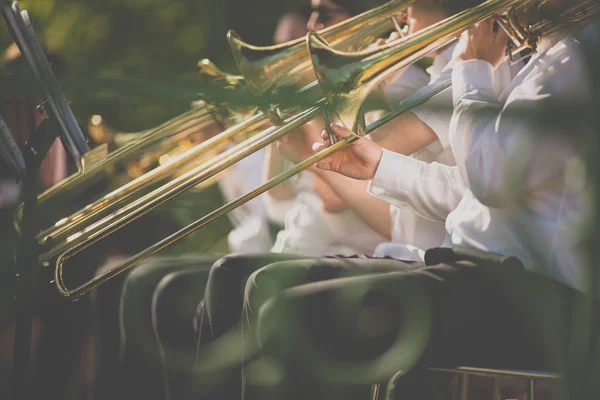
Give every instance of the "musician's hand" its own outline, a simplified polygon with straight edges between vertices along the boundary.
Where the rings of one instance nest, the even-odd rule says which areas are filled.
[[[476,59],[489,62],[494,69],[503,62],[506,52],[508,37],[504,30],[500,28],[494,34],[494,17],[475,25],[462,33],[458,46],[457,55],[457,59],[464,61]]]
[[[378,166],[383,152],[382,148],[372,141],[365,138],[361,138],[343,149],[338,151],[316,164],[318,169],[333,171],[352,178],[360,180],[369,180],[373,178]],[[340,140],[352,134],[349,130],[340,126],[335,124],[331,124],[331,130],[338,140]],[[314,151],[319,151],[331,145],[327,131],[323,130],[321,143],[316,143],[313,147]]]

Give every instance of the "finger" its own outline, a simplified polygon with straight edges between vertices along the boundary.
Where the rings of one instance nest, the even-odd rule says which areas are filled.
[[[332,123],[330,126],[331,130],[336,137],[336,138],[341,139],[345,138],[351,135],[353,133],[340,125]]]
[[[315,164],[317,168],[325,170],[331,170],[331,165],[332,157],[330,156],[323,159],[317,163]]]
[[[323,143],[315,142],[314,144],[313,142],[312,149],[315,153],[316,152],[320,151],[329,146]]]
[[[329,139],[329,135],[328,131],[324,129],[325,130],[322,130],[321,134],[321,138],[324,140]]]
[[[375,45],[376,46],[378,47],[384,45],[386,42],[386,40],[382,38],[380,38],[376,40]]]

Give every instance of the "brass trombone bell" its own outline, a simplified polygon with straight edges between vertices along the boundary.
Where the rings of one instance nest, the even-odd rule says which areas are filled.
[[[231,50],[236,63],[248,86],[253,89],[260,98],[277,87],[300,83],[300,87],[316,79],[312,73],[310,61],[304,38],[298,39],[277,45],[260,47],[251,45],[242,41],[234,31],[230,30],[227,35]],[[407,9],[415,0],[394,0],[318,32],[335,48],[347,51],[355,51],[366,48],[383,35],[398,26],[394,15]]]

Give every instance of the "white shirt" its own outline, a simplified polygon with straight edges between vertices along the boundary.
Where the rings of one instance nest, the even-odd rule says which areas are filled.
[[[373,231],[368,225],[351,210],[338,213],[330,213],[322,209],[322,202],[316,192],[304,191],[297,194],[294,206],[287,214],[285,220],[285,228],[278,233],[276,243],[270,251],[274,252],[313,255],[338,255],[371,254],[379,243],[385,240],[382,236]]]
[[[377,258],[388,256],[405,260],[422,261],[426,249],[440,246],[445,238],[445,217],[440,219],[426,218],[409,207],[403,202],[399,202],[385,190],[386,183],[381,180],[393,180],[398,170],[393,161],[393,157],[385,156],[382,160],[377,174],[369,187],[369,192],[374,196],[390,203],[390,209],[392,220],[392,242],[380,244],[374,254]],[[446,165],[456,165],[449,141],[449,127],[452,114],[452,90],[442,92],[424,104],[411,110],[418,118],[429,126],[436,134],[439,140],[412,155],[414,159],[427,163],[435,162]],[[408,98],[416,98],[445,83],[451,79],[453,63],[452,58],[457,45],[453,44],[448,46],[434,58],[432,66],[426,70],[430,75],[430,82]],[[496,93],[500,93],[518,72],[519,67],[511,68],[505,62],[495,72]],[[390,86],[404,86],[405,74]],[[401,98],[391,89],[389,93],[394,94],[395,98],[387,101],[397,101]],[[414,80],[411,75],[409,79]]]
[[[269,250],[273,243],[271,236],[267,213],[261,195],[227,214],[234,228],[228,235],[228,244],[231,252],[265,252]],[[261,180],[264,156],[264,151],[260,150],[245,158],[231,167],[219,181],[219,187],[226,202],[231,201],[259,186],[262,182]]]
[[[394,171],[404,171],[390,179],[374,179],[372,186],[380,187],[396,202],[409,206],[425,218],[435,221],[446,221],[446,239],[443,245],[473,248],[519,257],[528,268],[551,276],[574,287],[580,287],[581,280],[577,255],[578,227],[583,218],[584,182],[582,163],[564,131],[543,124],[549,117],[538,118],[532,111],[558,100],[569,102],[580,102],[589,94],[577,44],[572,38],[566,38],[550,48],[552,40],[547,38],[540,47],[540,55],[533,58],[499,97],[495,94],[493,70],[488,63],[477,60],[457,63],[452,74],[454,102],[455,106],[449,138],[458,166],[450,167],[434,163],[428,164],[397,154],[385,152],[379,167],[385,170],[393,165]],[[569,128],[576,132],[580,127],[570,119]],[[523,111],[528,119],[521,118]]]
[[[348,210],[340,213],[329,213],[323,209],[322,202],[314,186],[312,172],[303,172],[288,182],[296,193],[295,198],[288,200],[274,200],[267,197],[266,202],[269,215],[273,220],[283,220],[284,228],[278,234],[275,242],[270,252],[310,255],[336,255],[371,254],[377,245],[386,239],[375,232],[352,211]]]
[[[411,209],[403,205],[399,207],[391,202],[390,209],[392,221],[391,242],[382,243],[375,249],[374,256],[379,257],[391,256],[405,260],[421,260],[425,249],[438,246],[443,242],[445,233],[443,224],[422,218]],[[408,69],[395,81],[386,87],[385,93],[390,104],[400,102],[416,92],[417,94],[422,93],[423,88],[430,88],[434,85],[438,85],[440,79],[449,79],[447,72],[443,77],[440,76],[451,58],[455,45],[450,45],[433,59],[432,65],[419,77]],[[428,163],[438,161],[450,165],[454,164],[452,153],[448,146],[444,146],[441,141],[437,141],[411,155],[411,157]],[[446,137],[450,118],[438,118],[437,114],[424,105],[414,109],[413,113],[442,137]],[[402,92],[397,88],[403,88],[416,83],[420,85],[416,90]],[[442,99],[446,104],[450,104],[450,100]],[[414,70],[418,69],[411,66]]]

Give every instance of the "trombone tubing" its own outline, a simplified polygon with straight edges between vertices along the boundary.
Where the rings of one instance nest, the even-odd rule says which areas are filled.
[[[488,0],[483,3],[445,19],[427,28],[379,48],[356,53],[341,52],[330,47],[318,35],[309,34],[309,44],[316,47],[311,54],[314,70],[328,100],[346,127],[353,131],[362,133],[357,123],[359,110],[364,100],[373,87],[395,72],[419,60],[431,52],[455,40],[458,34],[473,25],[518,4],[523,3],[523,0]],[[332,60],[330,66],[325,65],[328,60]]]
[[[271,88],[287,81],[290,75],[301,74],[310,68],[310,58],[306,48],[304,38],[300,38],[280,44],[269,46],[256,46],[243,42],[234,31],[229,31],[227,35],[231,51],[237,66],[249,86],[260,96],[264,94]],[[396,27],[391,18],[395,14],[404,10],[417,0],[393,0],[327,28],[320,30],[319,34],[325,38],[336,48],[347,50],[352,46],[363,48],[371,44],[386,31]],[[249,51],[253,53],[252,57],[246,57],[243,53]],[[256,62],[258,55],[262,56],[260,62]]]
[[[147,183],[140,181],[133,181],[124,188],[115,191],[67,217],[62,219],[52,227],[38,234],[38,240],[43,242],[47,237],[51,237],[58,242],[73,233],[85,222],[121,204],[135,192],[155,182],[172,169],[161,169],[154,174],[144,178]],[[324,33],[331,32],[332,38],[343,44],[353,43],[357,40],[364,42],[367,38],[372,42],[377,34],[382,32],[385,27],[381,22],[391,14],[407,7],[416,0],[394,0],[325,30]],[[113,153],[106,162],[96,166],[89,174],[94,171],[100,172],[99,166],[107,165],[111,158],[115,158],[113,162],[118,160],[117,156],[122,153],[122,158],[142,146],[178,120],[189,114],[194,115],[195,109],[164,124],[150,132],[141,139]],[[307,69],[309,60],[304,37],[282,45],[265,47],[263,48],[247,45],[247,48],[263,50],[285,49],[284,55],[289,53],[289,45],[302,46],[294,52],[302,51],[304,61]],[[44,202],[44,197],[52,194],[56,195],[79,183],[86,176],[76,176],[73,181],[69,180],[49,193],[44,193],[40,200]],[[308,92],[312,88],[316,87],[318,82],[315,80],[297,92]],[[300,73],[297,63],[291,72]],[[211,64],[202,63],[214,70],[215,66]],[[230,75],[229,79],[237,78]],[[44,256],[44,261],[50,257]],[[49,254],[57,255],[53,251]],[[202,108],[207,110],[207,105]],[[117,199],[117,195],[123,197]],[[239,65],[243,72],[243,67]]]
[[[52,227],[39,234],[37,239],[43,242],[50,237],[57,242],[60,249],[64,249],[60,242],[73,234],[86,223],[101,213],[105,213],[123,203],[136,192],[154,183],[172,170],[170,166],[166,168],[161,168],[151,171],[148,176],[144,175],[136,180],[87,206],[68,217],[61,220]],[[351,42],[353,38],[357,37],[362,40],[366,37],[382,30],[382,23],[377,23],[383,20],[382,15],[387,15],[411,4],[416,0],[398,0],[386,4],[351,20],[356,22],[350,26],[350,33],[346,33],[343,37],[345,42]],[[297,93],[312,93],[319,84],[315,79],[313,82],[299,89]],[[54,248],[41,255],[40,261],[45,262],[57,255],[59,250]],[[299,39],[291,43],[300,43],[304,45],[303,49],[306,53],[305,39]],[[363,34],[359,28],[366,24],[365,29],[370,35]],[[366,14],[379,17],[373,21],[367,18]],[[188,157],[184,159],[180,158],[181,164],[187,161]],[[242,123],[238,128],[247,126]],[[336,33],[340,35],[338,27]],[[92,225],[97,228],[97,224]],[[200,145],[202,149],[206,148]]]
[[[40,263],[47,262],[65,250],[72,242],[68,239],[93,218],[108,210],[116,208],[126,203],[137,192],[176,172],[180,167],[229,140],[237,134],[243,131],[256,129],[266,123],[267,119],[262,113],[258,113],[250,119],[232,127],[209,139],[193,147],[171,161],[154,169],[114,191],[72,215],[68,219],[60,221],[52,228],[40,234],[41,240],[46,242],[50,237],[59,244],[39,256]],[[83,231],[94,228],[112,218],[115,214],[111,214],[104,219],[91,225]]]
[[[102,230],[91,235],[89,239],[78,244],[58,257],[55,272],[55,283],[59,292],[63,296],[77,299],[93,289],[159,251],[197,230],[221,216],[242,205],[306,169],[337,151],[342,149],[359,139],[359,136],[352,135],[339,141],[273,178],[254,190],[226,204],[193,223],[124,261],[111,269],[74,289],[68,289],[65,284],[63,275],[64,265],[67,260],[94,243],[117,229],[130,218],[127,215]],[[434,96],[450,87],[449,81],[414,99],[408,99],[400,104],[398,108],[374,122],[367,127],[367,132],[370,133],[397,117],[424,103]],[[285,126],[277,128],[269,135],[265,135],[253,148],[261,148],[285,135],[288,125],[299,126],[318,115],[321,107],[325,103],[323,99],[316,106],[289,120]],[[238,151],[237,159],[242,159],[248,151]],[[165,198],[156,201],[164,202],[169,198]],[[134,212],[143,214],[149,210]]]
[[[59,221],[52,227],[38,234],[38,240],[43,243],[50,237],[56,242],[60,242],[80,228],[91,219],[118,207],[130,200],[131,196],[169,176],[175,174],[180,167],[209,151],[223,144],[242,131],[255,129],[266,122],[266,118],[261,114],[255,116],[241,124],[236,125],[209,139],[191,148],[182,154],[174,158],[167,163],[155,168],[132,181],[118,188],[68,217]]]
[[[68,248],[76,234],[76,230],[91,219],[123,203],[128,198],[138,191],[156,182],[177,168],[183,165],[205,151],[212,150],[210,146],[217,145],[239,133],[256,129],[267,122],[267,117],[262,112],[258,112],[255,116],[230,128],[204,143],[199,144],[180,156],[172,163],[166,164],[153,170],[122,187],[110,193],[106,196],[87,206],[68,217],[59,221],[53,226],[38,235],[38,240],[44,243],[51,237],[58,243],[40,255],[39,260],[43,263],[49,260]],[[314,92],[318,85],[317,80],[297,91],[298,94]],[[100,224],[107,224],[115,216],[112,214],[83,230],[93,229],[99,229]],[[241,147],[247,142],[243,142]]]
[[[177,123],[186,123],[191,120],[196,119],[203,119],[213,114],[209,107],[204,106],[199,108],[188,111],[162,124],[143,135],[142,137],[114,151],[103,161],[95,165],[84,173],[75,174],[71,176],[57,186],[52,187],[42,193],[38,198],[39,206],[53,198],[67,192],[72,189],[100,174],[107,168],[121,161],[140,148],[160,138],[166,129]],[[21,204],[15,213],[14,224],[16,230],[20,233],[21,222],[23,212]]]

